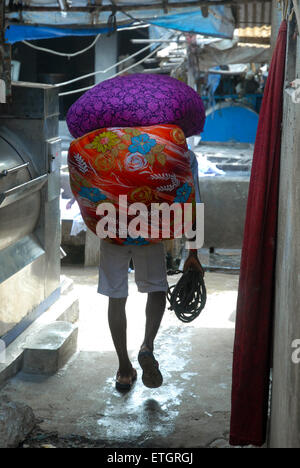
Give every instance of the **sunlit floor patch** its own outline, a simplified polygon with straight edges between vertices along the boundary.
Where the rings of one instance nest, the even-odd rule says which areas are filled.
[[[186,385],[194,373],[183,372],[189,366],[191,348],[189,339],[190,329],[175,331],[168,328],[157,340],[157,355],[164,378],[164,382],[162,386],[156,389],[149,389],[141,383],[141,372],[136,361],[132,363],[138,370],[138,380],[128,394],[121,394],[114,389],[115,379],[110,377],[106,383],[105,393],[111,395],[107,400],[106,406],[103,416],[97,420],[102,434],[109,440],[139,440],[144,443],[148,438],[157,436],[166,437],[174,430],[176,420],[178,416],[183,394],[187,391]],[[178,338],[183,345],[177,349]]]

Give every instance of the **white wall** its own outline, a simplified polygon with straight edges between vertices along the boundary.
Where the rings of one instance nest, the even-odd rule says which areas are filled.
[[[270,428],[269,447],[274,448],[300,448],[300,362],[296,362],[300,356],[300,345],[294,340],[300,340],[300,103],[293,102],[292,89],[286,89],[285,94],[280,180],[276,281],[276,293],[273,354],[273,377]],[[300,78],[300,38],[296,42],[291,35],[293,31],[290,26],[288,51],[286,85],[296,78]],[[299,347],[294,349],[293,344]]]
[[[97,42],[95,46],[95,71],[107,69],[109,67],[113,65],[117,62],[117,57],[118,53],[117,48],[117,33],[115,33],[110,36],[103,35]],[[95,85],[109,78],[118,71],[115,66],[113,69],[105,74],[101,74],[95,75]]]

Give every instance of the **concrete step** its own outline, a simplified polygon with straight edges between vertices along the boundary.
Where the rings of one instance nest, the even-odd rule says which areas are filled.
[[[68,322],[62,321],[55,321],[44,326],[37,332],[29,337],[28,338],[24,346],[23,365],[22,371],[26,373],[41,374],[47,375],[56,373],[59,369],[67,363],[70,358],[76,351],[77,347],[78,327]]]
[[[62,293],[60,298],[45,312],[38,318],[19,336],[5,349],[5,360],[0,362],[0,386],[17,374],[21,370],[23,365],[24,349],[26,346],[27,340],[39,333],[40,330],[47,325],[57,321],[63,321],[73,324],[77,322],[79,317],[79,300],[76,291],[73,287],[73,280],[70,284],[69,280],[64,284],[64,278],[62,278]]]
[[[74,283],[72,279],[64,275],[61,275],[60,278],[61,291],[61,295],[65,295],[74,290]]]

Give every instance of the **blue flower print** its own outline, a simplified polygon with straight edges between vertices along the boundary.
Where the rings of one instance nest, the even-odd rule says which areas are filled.
[[[188,200],[192,190],[192,188],[188,183],[184,183],[181,187],[177,189],[176,196],[174,200],[174,202],[184,203]]]
[[[139,152],[140,153],[144,155],[150,152],[152,148],[156,145],[156,140],[154,139],[150,139],[149,135],[145,134],[143,134],[138,136],[132,137],[132,143],[128,148],[131,153]]]
[[[124,245],[140,245],[138,246],[144,245],[148,245],[149,243],[150,242],[146,240],[140,236],[139,237],[134,239],[129,236],[128,236],[125,242],[124,241]]]
[[[105,200],[107,197],[97,188],[80,187],[82,188],[78,194],[78,195],[84,198],[86,198],[93,202],[99,202]]]

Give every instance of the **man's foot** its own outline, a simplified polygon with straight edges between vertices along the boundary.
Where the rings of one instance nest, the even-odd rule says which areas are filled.
[[[117,390],[121,392],[125,392],[131,390],[132,387],[137,378],[137,373],[136,369],[132,368],[132,370],[131,375],[127,376],[121,375],[119,370],[117,373],[116,378],[116,383],[115,385]]]
[[[149,388],[157,388],[161,386],[163,382],[163,378],[161,373],[159,369],[159,364],[155,359],[152,351],[145,347],[142,347],[138,355],[138,361],[143,371],[142,380],[144,385]]]

